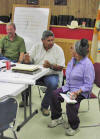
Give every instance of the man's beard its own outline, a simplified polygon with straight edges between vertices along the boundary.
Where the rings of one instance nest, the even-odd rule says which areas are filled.
[[[14,35],[12,33],[8,33],[8,36],[11,37]]]

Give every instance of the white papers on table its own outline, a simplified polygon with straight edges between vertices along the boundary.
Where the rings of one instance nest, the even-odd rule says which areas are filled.
[[[42,77],[48,73],[49,71],[49,69],[48,68],[44,68],[40,66],[38,67],[42,70],[40,72],[33,75],[26,74],[22,73],[15,73],[9,70],[7,72],[7,69],[4,73],[2,70],[0,73],[0,82],[5,82],[18,83],[31,84],[32,85],[33,84],[34,85],[36,80]]]
[[[34,85],[35,83],[35,82],[32,78],[32,76],[30,76],[22,74],[18,74],[10,72],[0,72],[0,82],[14,83],[21,84],[19,83],[23,84],[27,84]]]
[[[0,69],[5,68],[6,68],[6,61],[9,61],[7,60],[0,60]],[[11,62],[10,63],[11,65],[15,65],[15,63]]]
[[[20,94],[20,92],[24,91],[27,87],[28,89],[28,85],[22,84],[18,84],[6,83],[0,82],[0,98],[6,96],[16,96],[16,95]]]
[[[60,94],[64,99],[67,103],[74,104],[78,102],[75,100],[70,99],[69,95],[60,93]]]
[[[6,64],[0,61],[0,68],[5,67],[6,67]]]

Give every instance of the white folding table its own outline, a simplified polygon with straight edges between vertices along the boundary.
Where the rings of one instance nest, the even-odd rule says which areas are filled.
[[[36,80],[37,80],[47,74],[50,70],[48,68],[44,68],[40,66],[40,71],[35,73],[32,75],[21,73],[17,73],[17,72],[15,73],[11,71],[3,71],[5,72],[1,71],[0,74],[0,89],[6,93],[3,94],[7,95],[11,95],[10,94],[14,96],[15,96],[19,93],[20,93],[24,91],[28,88],[29,90],[29,106],[30,114],[27,118],[26,113],[26,104],[24,101],[24,121],[17,127],[17,131],[19,131],[34,115],[39,112],[38,111],[37,109],[33,112],[32,113],[31,97],[31,86],[34,85],[35,85]],[[0,96],[1,97],[3,93],[1,93]]]

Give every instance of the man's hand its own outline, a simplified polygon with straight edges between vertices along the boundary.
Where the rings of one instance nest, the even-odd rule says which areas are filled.
[[[24,55],[24,63],[26,64],[30,63],[30,57],[28,53]]]
[[[56,64],[51,64],[49,61],[45,60],[43,66],[43,67],[52,69],[53,70],[58,71],[62,71],[63,67],[64,66],[60,66]]]
[[[52,67],[51,66],[50,62],[46,60],[45,59],[43,66],[43,67],[48,68]]]

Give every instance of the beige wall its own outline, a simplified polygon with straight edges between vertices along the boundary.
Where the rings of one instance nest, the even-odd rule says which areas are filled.
[[[77,17],[81,17],[96,18],[97,11],[100,0],[67,0],[67,6],[55,6],[54,4],[54,0],[39,0],[40,2],[40,6],[44,6],[52,8],[51,9],[52,16],[53,15],[62,15],[60,14],[69,15],[73,15]],[[12,5],[15,4],[26,4],[27,2],[27,0],[0,0],[0,15],[9,15],[12,11]]]
[[[65,14],[70,15],[74,15],[76,17],[84,17],[95,18],[97,11],[99,3],[100,0],[67,0],[67,6],[54,6],[54,0],[50,0],[52,1],[51,5],[52,9],[52,13],[56,15],[62,14],[67,15]]]

